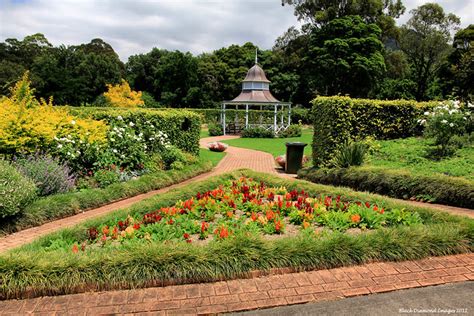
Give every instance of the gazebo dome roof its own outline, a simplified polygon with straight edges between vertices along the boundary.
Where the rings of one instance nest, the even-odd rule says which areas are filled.
[[[249,69],[245,78],[242,82],[263,82],[270,83],[270,82],[267,78],[263,69],[257,64],[254,65],[254,66]]]

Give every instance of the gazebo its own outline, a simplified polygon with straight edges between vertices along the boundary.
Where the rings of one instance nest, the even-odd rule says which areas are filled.
[[[239,134],[243,128],[256,127],[261,127],[268,130],[272,130],[276,135],[290,126],[291,118],[291,103],[279,101],[272,95],[269,88],[270,82],[267,78],[264,71],[258,64],[257,55],[255,56],[255,65],[249,69],[247,74],[242,83],[242,91],[237,97],[230,101],[222,101],[221,115],[220,119],[222,124],[224,135],[229,134]],[[266,114],[272,114],[273,120],[264,122],[262,113],[260,111],[259,122],[249,122],[249,111],[257,109],[261,110],[269,110]],[[239,122],[238,115],[238,111],[236,111],[234,122],[227,122],[226,110],[231,109],[240,110],[245,109],[245,123]]]

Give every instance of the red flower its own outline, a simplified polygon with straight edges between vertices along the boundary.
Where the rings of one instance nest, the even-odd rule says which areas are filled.
[[[280,232],[281,228],[281,221],[279,220],[275,222],[275,230],[278,232]]]
[[[222,227],[220,233],[220,238],[227,238],[229,234],[227,229],[226,227]]]
[[[103,236],[102,234],[101,240],[102,242],[106,242],[107,238],[108,237],[104,234]]]
[[[170,225],[172,225],[174,223],[173,219],[170,219],[167,223]]]
[[[254,221],[256,221],[258,217],[256,213],[254,212],[252,212],[251,216],[251,220]]]
[[[74,253],[78,253],[79,249],[77,244],[74,244],[72,248],[72,252]]]
[[[370,208],[370,203],[369,202],[365,202],[365,206],[368,208]]]
[[[190,237],[191,236],[187,233],[184,233],[183,235],[184,239],[189,239]]]
[[[358,214],[353,214],[355,215],[351,215],[351,221],[354,223],[359,223],[361,219],[360,215]]]
[[[201,227],[201,232],[205,232],[209,227],[209,224],[205,222],[202,222]]]
[[[193,241],[191,239],[187,239],[186,241],[187,243],[191,243]]]
[[[374,211],[378,211],[378,207],[375,205],[373,208]]]

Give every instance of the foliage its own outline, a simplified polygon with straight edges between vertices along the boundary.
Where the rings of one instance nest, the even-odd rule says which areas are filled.
[[[187,162],[186,156],[184,154],[180,149],[174,146],[168,146],[165,151],[162,152],[161,156],[166,168],[170,168],[174,169],[172,167],[174,163],[185,163]],[[179,164],[178,165],[174,165],[176,169],[176,167],[180,168]]]
[[[327,95],[346,94],[356,97],[365,97],[385,71],[385,64],[383,54],[383,45],[379,38],[382,30],[376,25],[365,23],[360,16],[348,16],[343,18],[335,19],[320,28],[316,28],[311,32],[309,43],[310,47],[307,58],[311,70],[310,81],[318,94]]]
[[[65,163],[61,163],[59,160],[46,155],[35,155],[15,160],[14,165],[19,172],[33,181],[38,189],[38,195],[43,196],[59,193],[62,193],[70,191],[74,189],[76,177],[72,173],[71,169]]]
[[[114,184],[120,182],[120,173],[116,168],[112,168],[110,169],[101,169],[95,172],[94,175],[94,179],[97,183],[100,188],[104,188],[112,184]]]
[[[348,97],[317,97],[313,102],[312,114],[314,126],[313,153],[313,164],[317,165],[329,161],[339,146],[350,140],[361,139],[371,136],[377,139],[388,139],[412,136],[420,133],[421,129],[417,121],[427,109],[434,107],[435,103],[418,103],[414,101],[385,101],[362,99],[352,99]]]
[[[37,189],[33,181],[27,178],[17,171],[14,166],[3,160],[0,160],[0,217],[3,223],[5,218],[18,214],[30,203],[36,198],[36,193]]]
[[[145,103],[142,99],[142,91],[132,91],[127,81],[122,79],[121,83],[116,85],[107,84],[107,91],[103,94],[106,99],[109,106],[114,107],[121,107],[130,108],[141,107],[145,105]]]
[[[0,99],[0,151],[5,154],[28,153],[33,153],[39,150],[47,151],[56,147],[56,139],[62,137],[67,137],[76,139],[87,144],[104,144],[105,138],[107,127],[104,123],[88,119],[81,119],[71,115],[64,110],[53,106],[51,100],[47,103],[43,100],[38,101],[33,95],[34,91],[30,86],[28,73],[25,73],[22,78],[11,91],[11,97]]]
[[[204,160],[202,160],[194,164],[187,164],[183,170],[177,171],[173,170],[169,171],[158,170],[144,175],[133,181],[118,183],[114,184],[102,189],[98,188],[89,188],[79,191],[53,195],[39,199],[23,208],[21,215],[10,220],[6,221],[0,221],[0,235],[10,233],[30,227],[37,226],[50,221],[68,216],[74,215],[85,210],[96,208],[110,203],[114,201],[134,196],[154,190],[161,189],[195,176],[211,169],[211,164]],[[30,192],[23,188],[20,192],[23,194]]]
[[[420,101],[427,99],[427,92],[430,84],[433,80],[437,70],[449,51],[450,32],[460,24],[459,18],[453,14],[446,14],[441,6],[435,3],[427,3],[409,11],[412,15],[406,24],[402,25],[399,45],[408,58],[412,69],[412,77],[417,85],[415,95],[416,99]]]
[[[221,124],[211,123],[208,125],[209,136],[219,136],[223,135],[223,128]]]
[[[162,146],[155,134],[161,132],[167,135],[167,138],[170,143],[184,151],[195,154],[199,153],[199,138],[201,125],[200,116],[197,114],[187,110],[163,109],[144,109],[138,108],[133,110],[114,108],[100,108],[88,107],[78,108],[70,107],[66,109],[74,115],[104,121],[111,126],[120,125],[124,124],[133,128],[135,135],[143,134],[141,137],[147,141],[148,150],[152,152],[161,150]]]
[[[428,137],[433,137],[435,141],[435,145],[441,149],[437,152],[442,156],[452,155],[455,150],[451,145],[451,139],[456,135],[461,135],[466,132],[466,128],[468,125],[468,120],[472,120],[474,117],[471,117],[468,112],[460,108],[460,101],[448,101],[435,107],[430,111],[425,112],[425,118],[419,120],[419,122],[425,125],[425,135]]]
[[[256,126],[258,127],[248,127],[242,130],[241,137],[244,138],[274,138],[275,134],[273,130],[265,129],[267,128],[260,127]]]
[[[333,158],[329,164],[334,167],[339,168],[346,168],[352,166],[359,166],[363,164],[368,149],[366,144],[362,142],[347,142],[340,147],[335,153]]]
[[[197,192],[204,192],[218,186],[222,181],[239,179],[240,172],[211,179],[155,197],[128,210],[121,210],[45,237],[0,258],[0,270],[2,277],[1,298],[19,298],[27,295],[31,297],[45,294],[54,295],[77,292],[87,288],[88,291],[153,286],[165,283],[201,282],[237,278],[247,274],[251,271],[288,267],[299,270],[330,268],[371,262],[412,260],[432,256],[472,252],[472,220],[454,216],[419,207],[395,213],[388,219],[395,227],[376,230],[369,234],[350,235],[337,232],[316,235],[312,229],[302,230],[300,236],[267,240],[251,235],[231,235],[226,237],[224,227],[219,227],[218,234],[225,238],[200,247],[187,243],[184,235],[180,236],[181,242],[162,243],[145,240],[141,243],[123,243],[119,249],[111,246],[86,247],[83,253],[78,246],[77,254],[71,251],[74,242],[78,239],[87,238],[89,228],[111,223],[117,224],[117,220],[129,216],[142,218],[150,210],[156,210],[190,198]],[[303,189],[310,194],[330,193],[336,195],[340,192],[345,192],[353,198],[366,197],[372,204],[373,200],[383,201],[383,197],[298,181],[290,181],[270,176],[246,171],[257,182],[263,181],[269,186],[278,187],[285,186],[288,190]],[[399,216],[403,219],[417,212],[424,225],[397,225]],[[387,207],[403,209],[407,203],[398,203],[386,199]],[[336,244],[338,251],[333,251]]]
[[[143,90],[141,99],[143,100],[145,109],[146,108],[162,108],[162,105],[154,99],[154,97],[149,93]]]
[[[367,166],[368,167],[361,167],[342,169],[305,169],[299,172],[298,177],[314,182],[354,188],[359,191],[367,191],[397,198],[408,199],[420,199],[438,203],[468,208],[474,208],[474,182],[463,179],[441,175],[433,175],[413,174],[409,171]]]
[[[302,126],[299,124],[292,124],[285,130],[281,131],[278,135],[278,137],[284,138],[297,137],[301,137],[302,135]]]

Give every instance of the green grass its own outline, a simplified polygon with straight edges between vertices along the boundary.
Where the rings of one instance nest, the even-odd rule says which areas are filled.
[[[200,151],[200,159],[203,161],[207,161],[211,162],[214,167],[223,159],[226,154],[225,152],[213,152],[208,149],[205,149],[201,148]]]
[[[250,171],[238,171],[191,184],[185,187],[152,197],[135,205],[131,208],[110,213],[100,218],[93,219],[68,229],[64,229],[44,237],[30,244],[0,256],[0,298],[18,298],[28,296],[55,295],[96,290],[158,286],[166,282],[183,283],[214,281],[245,276],[252,270],[268,270],[272,268],[288,267],[297,270],[330,268],[376,261],[388,261],[411,260],[432,256],[471,252],[474,250],[474,221],[425,208],[416,207],[377,195],[356,192],[349,189],[314,184],[304,181],[295,181]],[[183,242],[169,243],[152,242],[141,245],[124,245],[117,247],[91,249],[75,254],[62,248],[61,244],[79,236],[85,237],[87,228],[109,221],[142,214],[194,196],[198,192],[202,192],[218,187],[224,180],[237,179],[242,174],[275,187],[285,186],[288,190],[303,189],[312,196],[320,194],[342,195],[348,198],[368,201],[377,204],[384,204],[389,208],[405,208],[419,213],[424,224],[406,227],[402,226],[376,230],[369,234],[348,235],[336,232],[320,236],[315,234],[269,240],[254,236],[239,236],[201,246]]]
[[[454,156],[437,161],[427,158],[426,150],[430,141],[421,138],[411,137],[411,138],[382,141],[376,141],[377,146],[380,146],[379,150],[370,157],[366,165],[371,166],[386,167],[392,169],[404,169],[412,172],[418,174],[428,175],[441,174],[457,177],[462,177],[470,180],[474,180],[474,146],[465,147],[457,151]]]
[[[200,132],[200,136],[201,140],[203,138],[210,137],[209,134],[208,128],[207,127],[203,127],[202,125]]]
[[[242,138],[230,140],[222,141],[232,146],[251,149],[263,151],[271,154],[275,157],[285,154],[286,150],[286,146],[285,143],[290,142],[303,142],[309,144],[305,148],[305,155],[311,156],[312,149],[311,148],[313,133],[312,129],[304,128],[303,132],[301,137],[289,138],[275,138],[271,139],[265,138],[266,139],[258,138]]]

